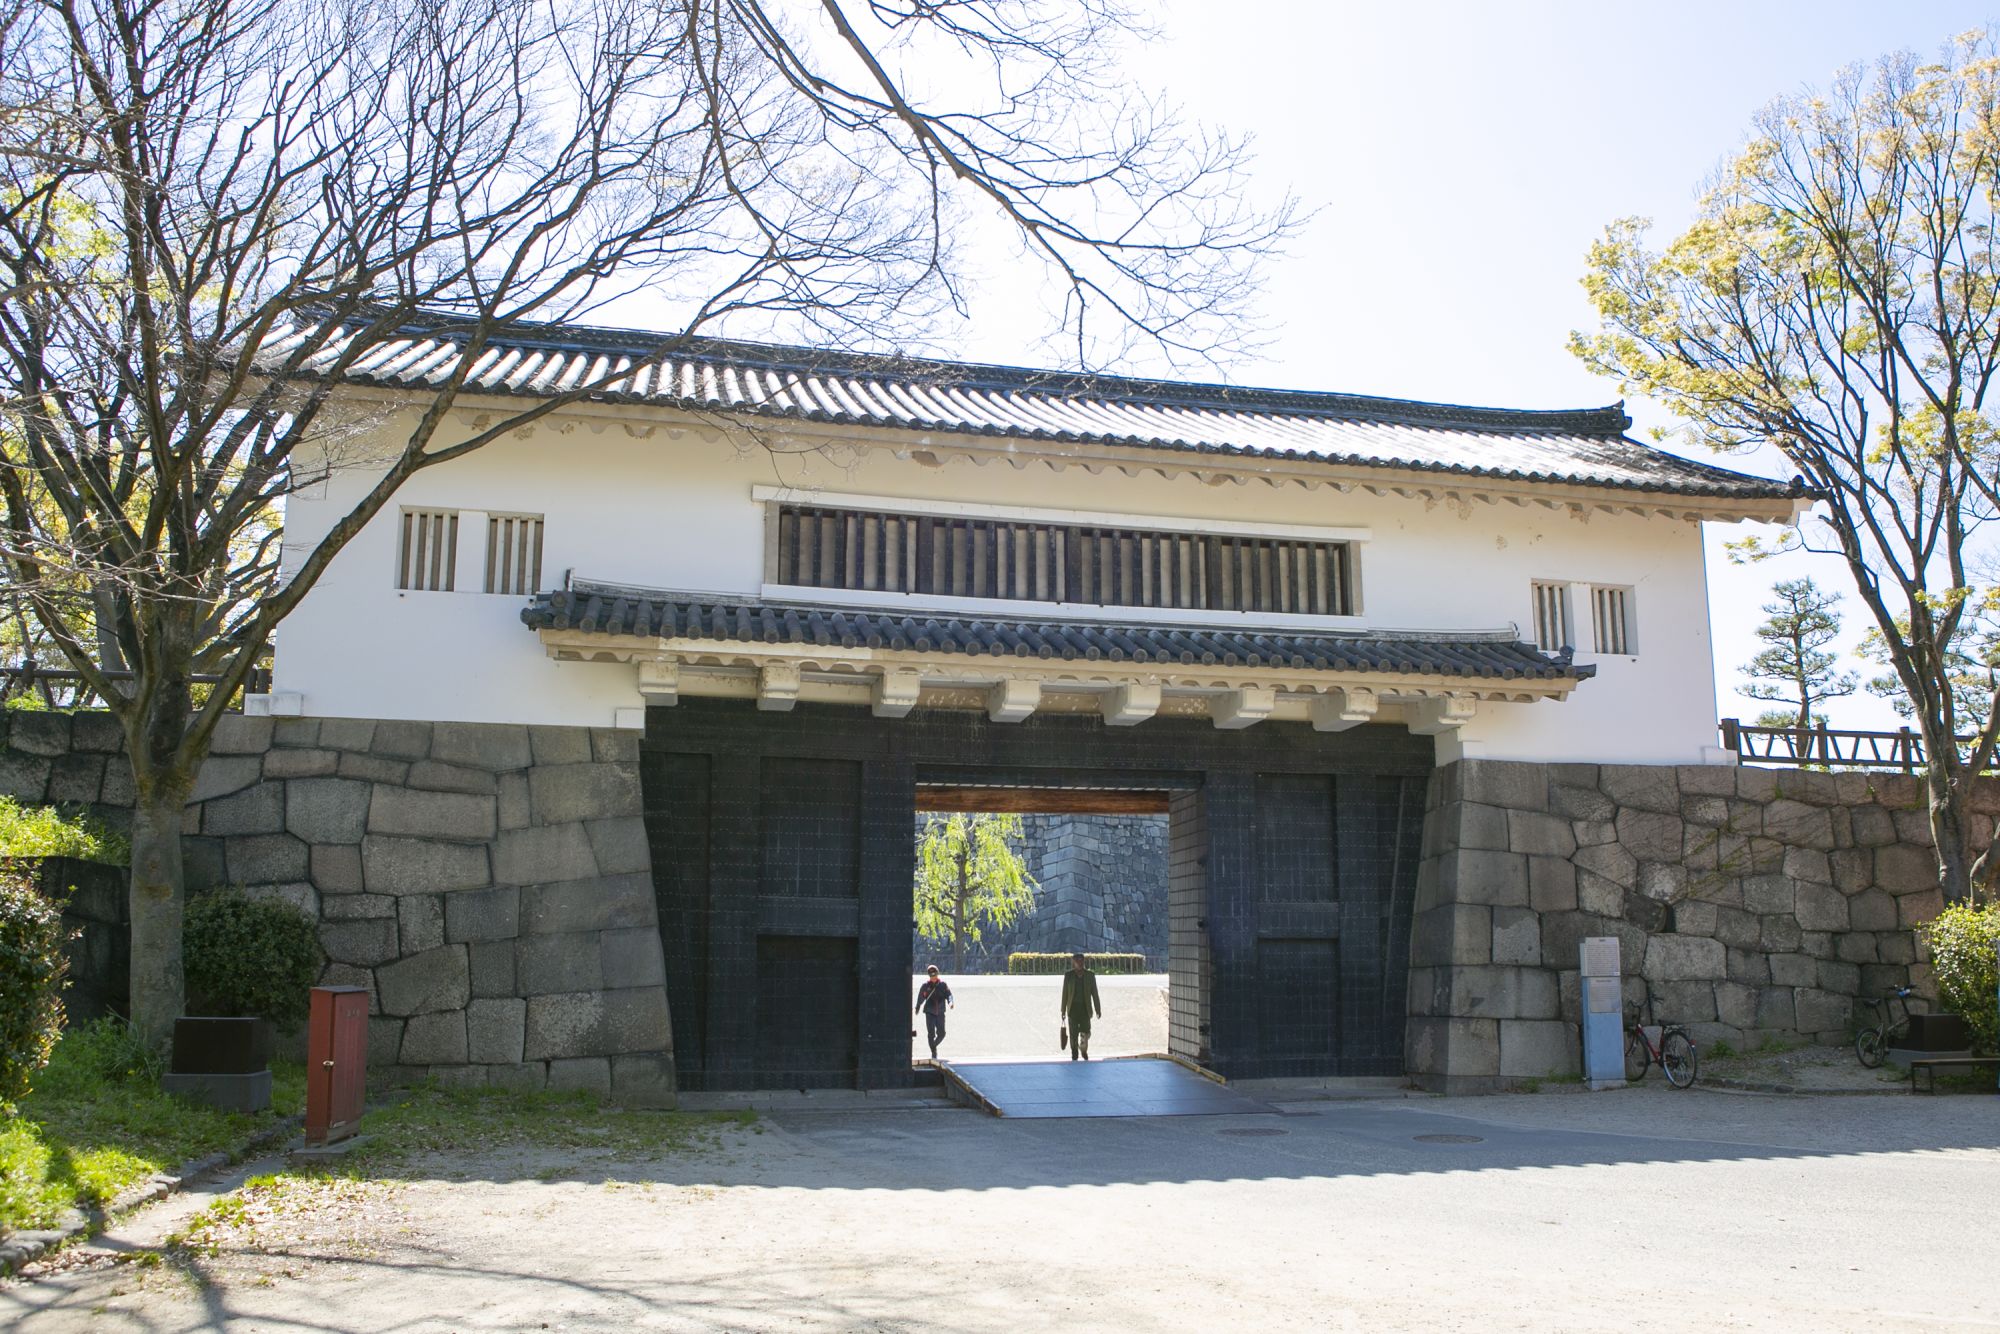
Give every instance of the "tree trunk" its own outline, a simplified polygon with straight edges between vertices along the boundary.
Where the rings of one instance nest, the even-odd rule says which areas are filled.
[[[200,760],[185,761],[178,751],[188,725],[189,699],[184,682],[179,689],[161,689],[127,723],[128,754],[133,767],[135,796],[131,828],[130,910],[131,922],[130,1018],[139,1037],[155,1050],[164,1051],[170,1041],[175,1019],[184,1013],[183,943],[184,881],[181,840],[185,809]]]
[[[1934,762],[1926,777],[1929,827],[1933,836],[1943,896],[1947,904],[1970,902],[1972,895],[1971,868],[1968,841],[1969,830],[1964,811],[1967,786],[1958,784]]]
[[[953,905],[953,972],[960,975],[963,971],[966,905],[969,892],[968,877],[968,850],[962,845],[959,855],[956,892]]]

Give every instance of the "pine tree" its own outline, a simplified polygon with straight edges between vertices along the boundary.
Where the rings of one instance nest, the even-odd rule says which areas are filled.
[[[1036,884],[1015,845],[1024,833],[1019,815],[982,813],[929,818],[919,840],[914,905],[918,932],[924,939],[951,946],[954,971],[962,971],[966,946],[979,941],[985,928],[1005,929],[1033,906]]]
[[[1822,709],[1825,701],[1854,694],[1858,684],[1855,673],[1838,670],[1838,655],[1823,650],[1840,634],[1839,594],[1820,589],[1810,578],[1776,582],[1777,600],[1762,607],[1769,617],[1755,632],[1767,646],[1740,669],[1748,681],[1741,692],[1752,699],[1784,703],[1790,707],[1761,713],[1758,724],[1796,729],[1799,756],[1804,759],[1810,730],[1826,722]]]

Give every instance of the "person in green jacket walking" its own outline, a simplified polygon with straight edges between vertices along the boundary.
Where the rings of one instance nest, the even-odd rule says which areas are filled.
[[[1087,968],[1084,953],[1078,952],[1072,955],[1070,972],[1064,976],[1062,992],[1062,1009],[1069,1032],[1071,1058],[1087,1060],[1093,1010],[1099,1018],[1103,1014],[1095,974]]]

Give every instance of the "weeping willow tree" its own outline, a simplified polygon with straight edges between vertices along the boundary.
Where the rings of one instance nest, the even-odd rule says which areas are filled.
[[[2000,564],[1993,523],[2000,510],[2000,43],[1990,30],[1962,37],[1932,63],[1903,53],[1842,72],[1830,89],[1781,99],[1765,109],[1701,198],[1693,223],[1661,248],[1648,242],[1644,220],[1618,221],[1592,250],[1585,282],[1602,327],[1574,337],[1572,347],[1589,365],[1677,414],[1685,442],[1728,453],[1773,447],[1797,473],[1813,508],[1780,544],[1738,544],[1752,556],[1796,546],[1839,556],[1873,622],[1874,643],[1925,747],[1929,822],[1946,899],[1971,898],[2000,879],[2000,861],[1971,809],[1974,778],[1993,763],[2000,738]],[[1976,665],[1978,700],[1967,709],[1967,664]]]
[[[923,939],[951,947],[954,971],[962,971],[966,946],[980,942],[986,929],[1004,929],[1033,907],[1037,885],[1016,848],[1023,831],[1019,815],[982,813],[929,818],[919,840],[914,897],[916,928]]]

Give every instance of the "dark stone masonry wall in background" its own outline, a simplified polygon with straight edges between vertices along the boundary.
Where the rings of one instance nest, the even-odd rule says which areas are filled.
[[[1579,1069],[1578,943],[1587,936],[1619,937],[1628,1007],[1653,994],[1658,1019],[1689,1023],[1700,1040],[1755,1044],[1767,1038],[1847,1042],[1855,999],[1906,984],[1934,993],[1914,929],[1943,908],[1920,781],[1898,774],[1792,772],[1761,768],[1557,765],[1464,760],[1432,777],[1412,942],[1408,1072],[1422,1082],[1453,1091],[1496,1087],[1514,1079],[1573,1074]],[[1974,837],[1991,839],[2000,783],[1982,783],[1975,796]]]
[[[1011,952],[1112,952],[1145,954],[1150,971],[1166,972],[1168,951],[1168,821],[1165,815],[1110,816],[1024,815],[1021,851],[1029,872],[1039,883],[1034,909],[1006,930],[985,930],[983,940],[967,948],[967,972],[1004,972]],[[913,942],[917,969],[933,963],[950,968],[951,948],[919,937]],[[928,817],[918,814],[915,827],[920,836]]]
[[[227,883],[294,903],[318,917],[329,962],[322,981],[370,989],[370,1070],[391,1079],[428,1075],[453,1083],[595,1089],[634,1103],[671,1104],[675,1087],[649,849],[640,814],[637,733],[604,729],[232,716],[224,719],[188,810],[185,852],[190,891]],[[106,714],[7,713],[0,753],[0,792],[26,802],[84,803],[122,825],[133,798],[119,730]]]

